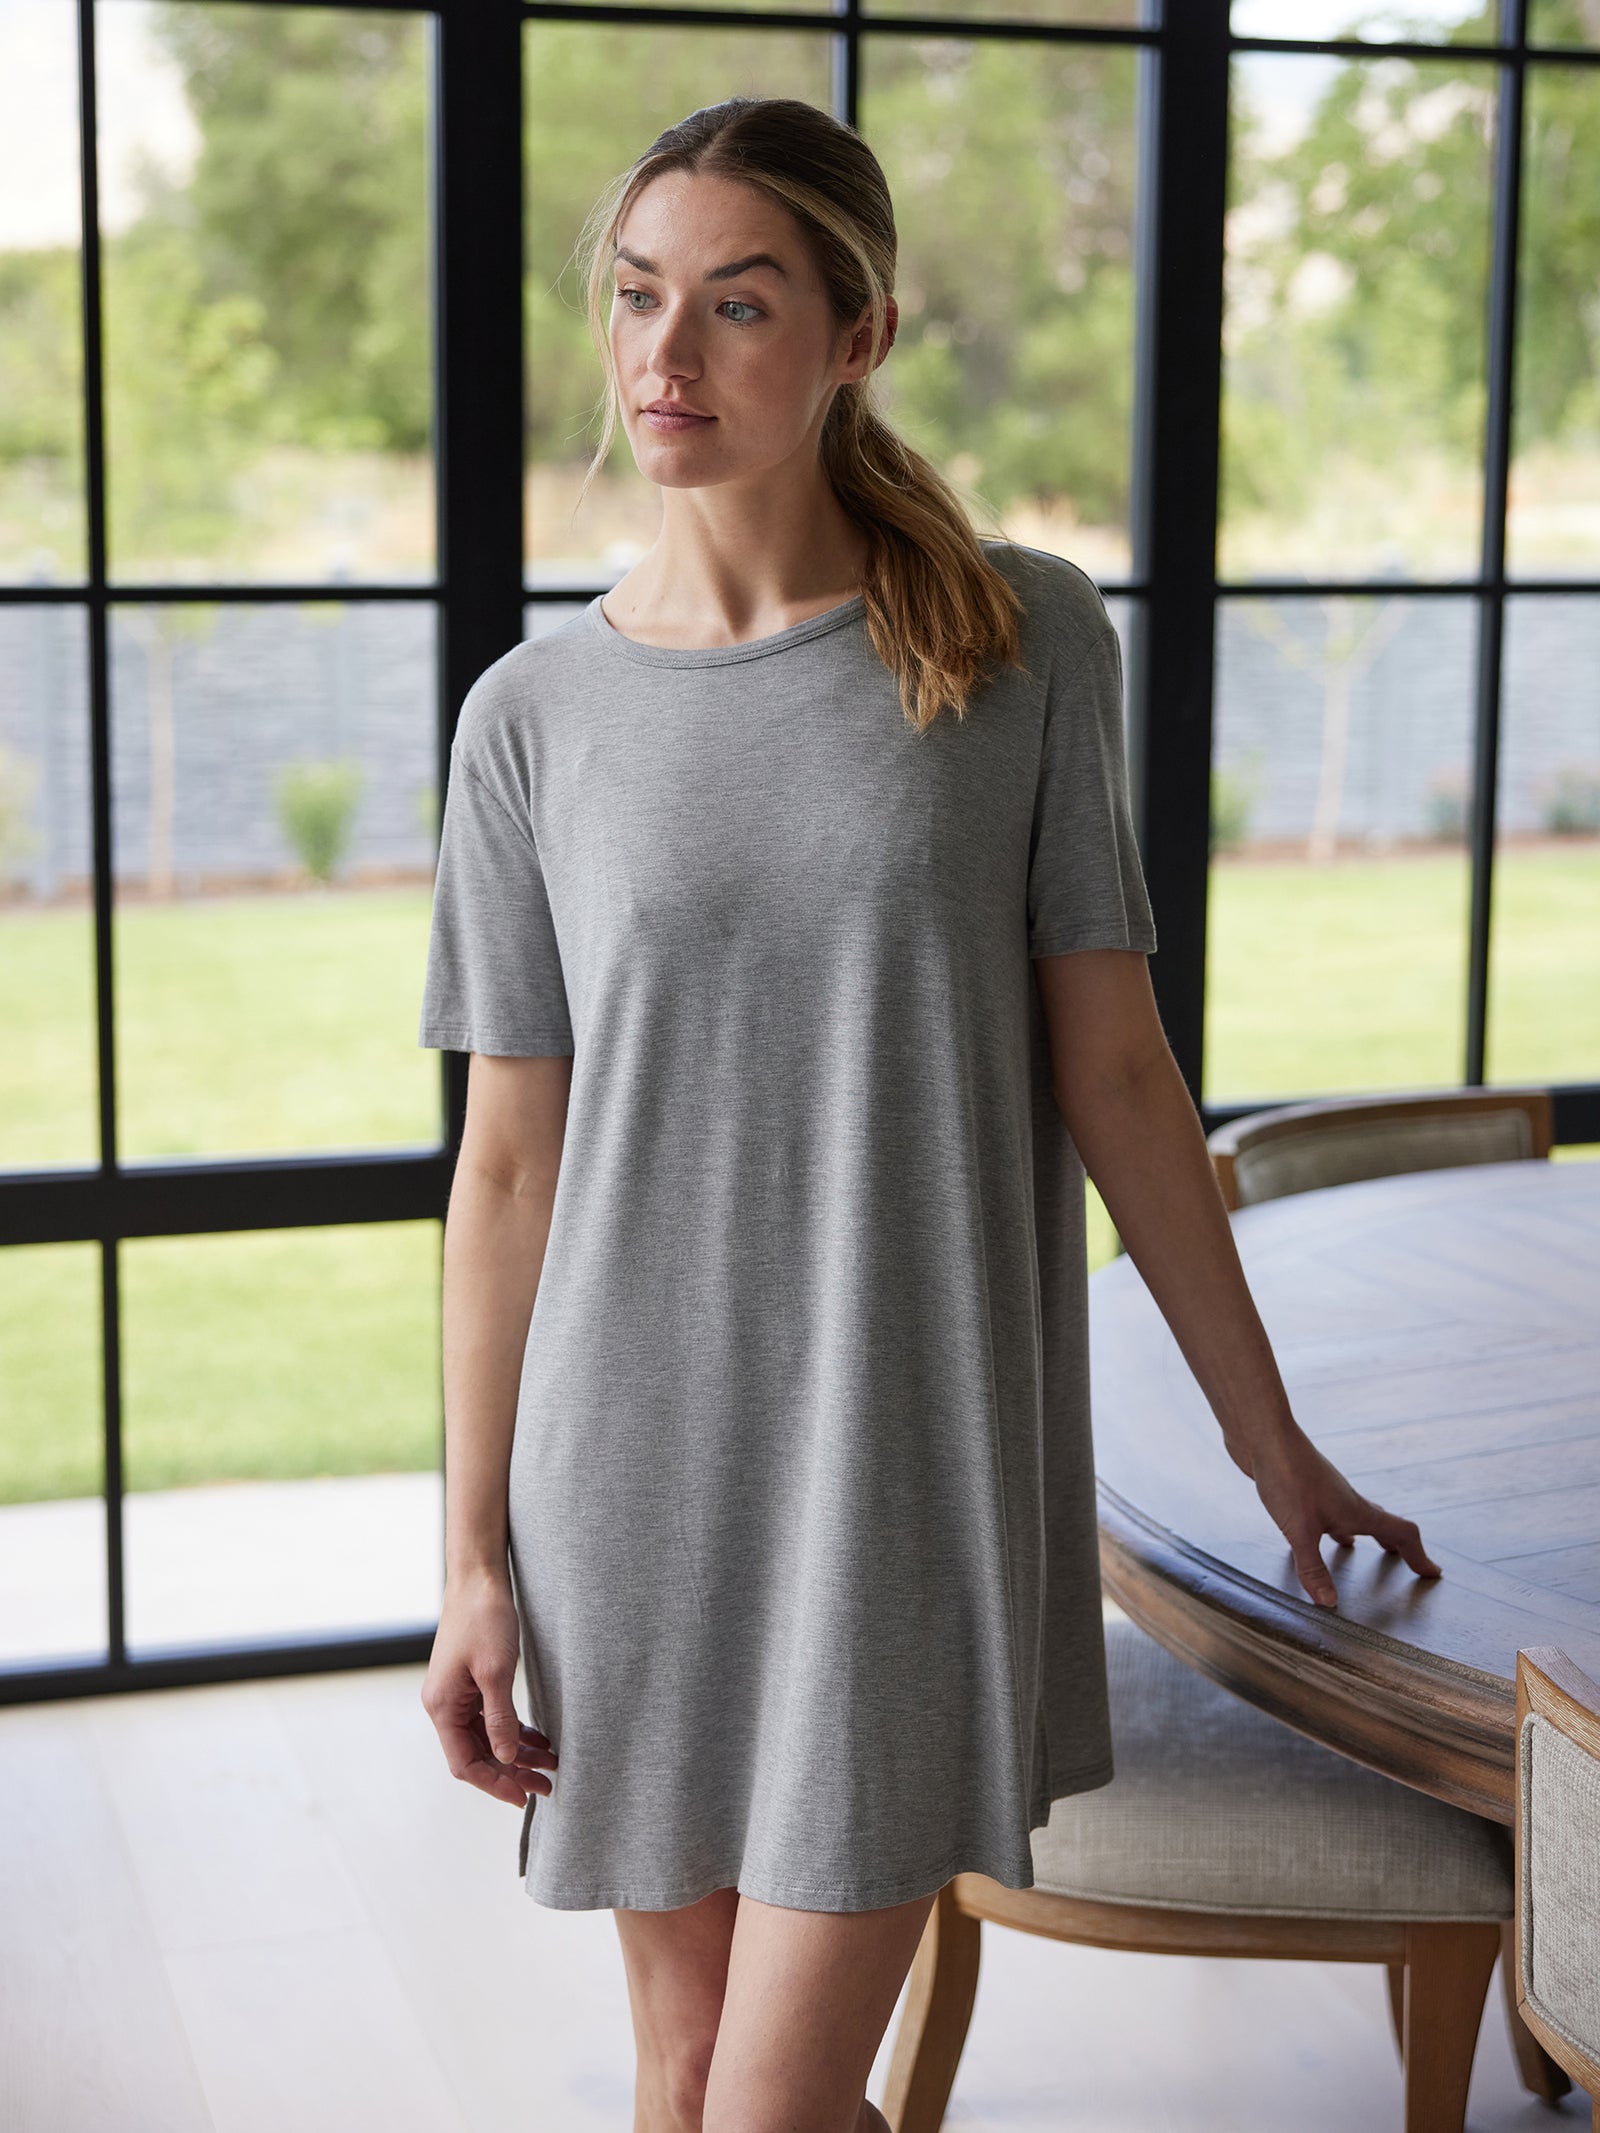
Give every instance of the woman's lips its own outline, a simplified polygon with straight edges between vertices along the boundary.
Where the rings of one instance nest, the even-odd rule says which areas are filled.
[[[707,425],[717,418],[709,416],[653,409],[645,409],[642,418],[651,426],[662,432],[674,432],[694,429]]]

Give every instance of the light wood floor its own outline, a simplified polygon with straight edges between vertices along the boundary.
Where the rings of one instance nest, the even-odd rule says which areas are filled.
[[[450,1779],[420,1701],[421,1667],[0,1709],[0,2133],[630,2133],[633,2046],[612,1914],[551,1912],[524,1896],[515,1873],[518,1813]],[[1400,2083],[1377,1969],[1150,1958],[1069,1948],[988,1927],[974,2022],[946,2124],[965,2133],[1371,2133],[1399,2126]],[[1554,2114],[1517,2090],[1495,1987],[1480,2045],[1468,2124],[1477,2133],[1585,2126],[1574,2098]],[[888,2039],[869,2093],[881,2094]]]

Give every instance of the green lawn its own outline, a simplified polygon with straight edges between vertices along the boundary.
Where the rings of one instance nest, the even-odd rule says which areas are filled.
[[[1452,1084],[1464,1074],[1468,869],[1463,852],[1321,864],[1223,860],[1213,866],[1209,896],[1205,1094],[1207,1101]],[[1582,839],[1504,851],[1495,865],[1486,1079],[1546,1083],[1587,1080],[1600,1070],[1600,839]]]
[[[416,1047],[429,893],[419,888],[205,899],[120,909],[116,932],[123,1157],[413,1144],[437,1137],[439,1056]],[[121,1247],[126,1480],[129,1487],[431,1468],[438,1459],[437,1224],[403,1223],[126,1242]],[[1460,1075],[1467,874],[1460,853],[1323,865],[1221,859],[1211,887],[1207,1094],[1212,1100],[1456,1082]],[[102,1486],[98,1253],[88,1245],[11,1248],[0,1323],[0,1503],[94,1494]],[[1600,1063],[1600,840],[1504,852],[1497,866],[1490,1079],[1588,1079]],[[0,1053],[0,1167],[89,1161],[95,1156],[90,931],[85,912],[12,910],[0,915],[0,956],[11,1041]],[[1110,1258],[1116,1235],[1090,1187],[1090,1264]]]
[[[416,1046],[430,903],[429,888],[413,887],[204,898],[119,908],[113,930],[120,1157],[124,1158],[361,1147],[434,1141],[439,1133],[439,1055]],[[20,1039],[0,1054],[0,1167],[97,1160],[91,922],[86,912],[12,910],[0,914],[4,990]]]

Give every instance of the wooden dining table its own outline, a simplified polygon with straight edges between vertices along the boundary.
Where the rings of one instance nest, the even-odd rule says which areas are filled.
[[[1125,1612],[1181,1659],[1306,1734],[1408,1785],[1507,1824],[1513,1819],[1514,1665],[1519,1647],[1556,1646],[1600,1679],[1600,1161],[1527,1160],[1423,1171],[1296,1193],[1240,1209],[1230,1217],[1244,1270],[1299,1423],[1364,1495],[1415,1520],[1443,1576],[1427,1581],[1365,1537],[1347,1549],[1323,1543],[1339,1592],[1336,1612],[1306,1598],[1285,1541],[1227,1451],[1207,1400],[1131,1259],[1121,1255],[1089,1278],[1091,1380],[1104,1586]]]

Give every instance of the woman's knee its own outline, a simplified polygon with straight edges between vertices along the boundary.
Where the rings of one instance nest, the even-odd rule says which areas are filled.
[[[680,2039],[668,2049],[664,2064],[658,2064],[656,2071],[658,2098],[671,2126],[686,2133],[701,2133],[707,2088],[715,2041],[714,2031],[711,2036]]]
[[[729,1888],[690,1906],[667,1912],[615,1912],[624,1960],[638,2057],[643,2122],[653,2130],[656,2119],[664,2121],[663,2133],[699,2133],[707,2082],[719,2029],[738,1894]]]

